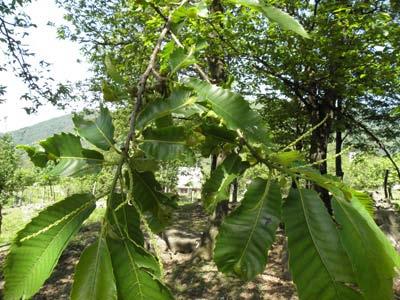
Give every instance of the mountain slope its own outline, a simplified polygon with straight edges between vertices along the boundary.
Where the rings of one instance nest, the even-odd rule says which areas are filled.
[[[70,132],[73,130],[72,115],[68,113],[68,115],[63,116],[44,121],[31,126],[22,128],[8,133],[12,135],[15,144],[33,144],[50,136],[56,133],[62,132]]]

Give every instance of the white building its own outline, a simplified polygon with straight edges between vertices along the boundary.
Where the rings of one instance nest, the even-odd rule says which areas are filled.
[[[178,170],[178,176],[177,191],[180,196],[184,196],[190,198],[192,202],[201,198],[202,179],[203,175],[200,168],[196,167],[180,167]]]

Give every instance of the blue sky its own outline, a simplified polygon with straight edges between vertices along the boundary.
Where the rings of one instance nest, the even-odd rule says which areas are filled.
[[[58,40],[56,34],[56,29],[46,25],[50,21],[58,25],[64,23],[63,16],[63,10],[57,7],[53,0],[38,0],[27,6],[25,10],[32,20],[38,27],[30,32],[31,33],[24,41],[37,56],[36,60],[43,59],[52,64],[51,69],[51,76],[57,81],[78,81],[89,77],[89,66],[85,63],[78,63],[77,59],[84,61],[79,52],[79,45],[69,41]],[[40,107],[38,113],[28,116],[22,108],[27,104],[19,99],[20,95],[27,90],[22,82],[10,72],[0,72],[0,82],[7,87],[6,102],[0,105],[0,132],[4,132],[18,129],[24,127],[71,112],[74,109],[80,110],[79,102],[76,106],[65,111],[59,110],[50,105]]]

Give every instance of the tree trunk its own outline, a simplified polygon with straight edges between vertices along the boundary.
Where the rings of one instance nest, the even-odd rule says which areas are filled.
[[[211,260],[215,241],[219,226],[221,225],[223,218],[227,215],[229,206],[229,198],[225,201],[222,201],[218,204],[214,213],[209,219],[210,226],[207,231],[203,232],[199,247],[192,253],[192,258],[199,257],[206,260]],[[225,64],[223,58],[216,54],[208,57],[208,62],[210,77],[214,84],[220,84],[226,81]],[[220,0],[213,0],[210,6],[210,13],[222,13],[224,10]],[[216,169],[218,155],[213,155],[211,163],[211,172]],[[210,37],[211,45],[213,39]]]
[[[385,170],[384,181],[383,185],[385,197],[385,199],[389,199],[389,195],[388,182],[389,170]]]
[[[342,166],[342,155],[340,154],[342,150],[343,141],[342,132],[339,130],[336,131],[335,142],[335,155],[336,153],[335,162],[335,173],[338,178],[343,179],[344,174]]]
[[[337,102],[335,114],[336,127],[335,144],[335,173],[338,178],[343,179],[344,174],[342,166],[342,155],[340,154],[342,150],[343,142],[343,135],[340,124],[342,122],[342,118],[343,100],[338,98]]]
[[[213,154],[211,157],[210,176],[212,172],[216,169],[217,165],[218,155]]]
[[[210,77],[215,84],[220,84],[226,81],[226,76],[224,59],[217,55],[215,55],[208,58],[208,63],[209,67]],[[228,203],[229,199],[225,200],[227,201],[223,201],[218,204],[216,210],[216,219],[222,221],[223,217],[228,213]],[[220,0],[213,0],[210,6],[210,13],[220,13],[224,12],[222,4]],[[213,162],[212,167],[216,167],[216,163]]]
[[[213,252],[215,238],[218,231],[218,228],[221,223],[223,218],[225,214],[224,211],[228,211],[228,207],[225,206],[223,201],[217,205],[215,212],[208,218],[209,224],[208,228],[202,233],[199,245],[194,251],[192,255],[191,259],[194,259],[198,257],[204,260],[212,260],[212,250]],[[218,161],[218,155],[213,154],[211,157],[210,177],[212,173],[217,167]],[[228,202],[226,200],[226,206],[227,206]]]
[[[327,118],[323,124],[319,126],[312,132],[310,150],[310,159],[312,163],[322,161],[316,165],[322,175],[327,174],[327,162],[326,162],[328,147],[329,137],[331,129],[332,123],[332,102],[329,97],[326,98],[327,103],[318,103],[315,101],[314,109],[311,112],[311,125],[315,126],[320,123],[326,118]],[[314,183],[314,188],[319,194],[326,207],[330,214],[332,214],[332,207],[329,192],[325,189],[315,184]]]
[[[393,196],[392,191],[392,187],[390,184],[388,187],[388,192],[389,200],[393,200],[394,199]]]
[[[239,179],[235,178],[232,184],[232,203],[237,203],[238,199],[237,200],[238,196],[238,180]]]

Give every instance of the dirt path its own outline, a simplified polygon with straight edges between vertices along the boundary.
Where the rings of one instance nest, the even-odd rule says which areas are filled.
[[[166,273],[166,280],[177,299],[236,299],[269,299],[273,300],[288,299],[297,299],[294,285],[290,282],[283,279],[283,271],[281,262],[282,254],[283,236],[278,233],[277,240],[269,254],[269,262],[266,271],[255,280],[247,283],[232,277],[228,277],[218,272],[215,264],[211,261],[191,260],[191,253],[171,253],[167,256],[163,255]],[[182,232],[183,241],[189,236],[199,240],[200,238],[200,233],[207,228],[207,217],[203,212],[200,205],[187,205],[180,208],[180,211],[176,213],[174,217],[175,221],[171,231],[176,232]]]

